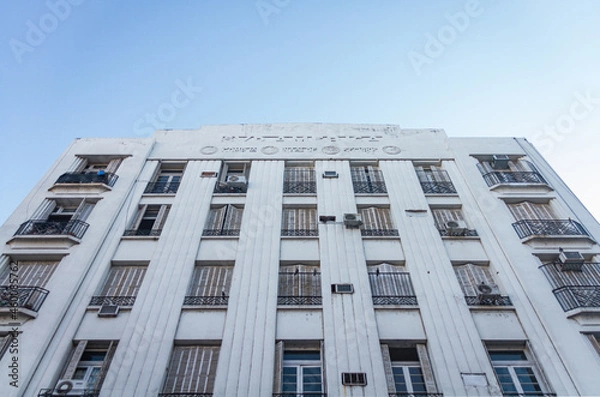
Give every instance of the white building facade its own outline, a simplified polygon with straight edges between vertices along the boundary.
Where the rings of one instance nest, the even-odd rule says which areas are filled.
[[[76,139],[1,228],[0,287],[0,366],[6,373],[0,385],[1,396],[159,396],[163,397],[246,396],[302,397],[343,396],[600,396],[600,225],[525,138],[448,138],[442,129],[408,130],[389,125],[278,124],[206,126],[197,130],[157,131],[151,139]]]

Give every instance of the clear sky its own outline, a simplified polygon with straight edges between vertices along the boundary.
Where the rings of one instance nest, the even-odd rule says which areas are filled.
[[[0,223],[4,222],[62,152],[76,137],[149,137],[155,128],[194,128],[208,124],[302,122],[375,123],[397,124],[404,128],[444,128],[450,137],[478,136],[519,136],[531,140],[595,216],[600,219],[600,185],[598,178],[600,139],[600,1],[592,0],[468,0],[411,1],[405,0],[175,0],[165,1],[80,0],[6,1],[0,2],[0,129],[2,136],[0,166],[5,172],[0,181]]]

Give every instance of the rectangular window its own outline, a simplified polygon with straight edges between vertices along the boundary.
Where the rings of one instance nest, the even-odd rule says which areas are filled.
[[[18,303],[19,307],[37,312],[41,307],[49,291],[44,288],[59,264],[55,261],[17,261],[12,264],[17,266],[18,288]],[[0,307],[7,307],[12,305],[11,301],[13,294],[11,287],[11,266],[6,266],[0,275]]]
[[[217,183],[215,187],[215,193],[227,193],[234,194],[247,192],[248,181],[250,166],[250,162],[227,162],[222,165],[220,176],[219,174]]]
[[[523,201],[523,202],[511,204],[508,204],[508,207],[515,220],[547,220],[556,219],[557,217],[549,204],[534,203],[529,201]]]
[[[220,348],[217,346],[193,345],[187,346],[174,346],[172,351],[165,382],[161,395],[170,395],[178,393],[184,394],[203,393],[209,394],[213,392],[216,372]]]
[[[283,354],[282,377],[282,393],[302,394],[309,397],[312,393],[323,393],[323,384],[321,354],[319,350],[290,350],[286,349]]]
[[[402,395],[421,395],[436,394],[437,388],[433,374],[426,347],[424,344],[413,344],[405,342],[397,342],[389,344],[382,344],[381,348],[384,361],[384,366],[388,381],[388,389],[391,395],[401,396]]]
[[[211,207],[203,233],[203,236],[239,236],[240,232],[243,211],[242,207],[234,205],[226,205],[212,208]]]
[[[382,173],[377,166],[369,165],[351,165],[351,175],[353,184],[354,192],[357,193],[382,194],[387,193],[386,185],[385,184]]]
[[[563,265],[559,262],[553,262],[540,266],[540,268],[548,280],[552,288],[554,294],[564,311],[572,310],[577,308],[594,307],[600,307],[600,263],[594,262],[581,264],[581,271],[563,271]]]
[[[125,231],[125,236],[158,236],[160,235],[170,209],[170,205],[142,205],[140,208],[132,228]]]
[[[362,219],[361,234],[364,236],[398,236],[398,230],[394,228],[391,217],[390,211],[388,208],[376,207],[367,207],[365,208],[360,208],[359,211]]]
[[[429,165],[431,166],[415,166],[415,170],[423,191],[426,194],[455,194],[456,190],[447,172],[439,166]]]
[[[196,266],[184,301],[184,305],[195,306],[227,306],[233,272],[233,266],[215,265],[217,266]]]
[[[90,305],[113,305],[125,307],[133,305],[142,283],[147,269],[147,266],[122,266],[119,265],[111,267],[107,278],[98,296],[93,296]]]
[[[94,207],[95,201],[86,199],[46,199],[33,215],[31,220],[22,224],[14,235],[68,235],[78,238],[84,237],[83,236],[89,225],[85,222]]]
[[[547,184],[546,180],[542,176],[537,169],[531,162],[523,160],[508,160],[506,163],[507,167],[494,167],[494,161],[482,159],[477,165],[482,175],[488,186],[492,186],[500,184]]]
[[[375,266],[369,266],[368,271],[371,290],[374,305],[417,305],[417,300],[410,277],[409,273],[402,270],[403,268],[385,263]]]
[[[181,180],[183,174],[184,166],[183,164],[162,164],[160,169],[152,182],[149,183],[146,188],[144,193],[165,194],[173,194],[177,193]]]
[[[465,297],[467,304],[471,306],[508,306],[513,305],[509,297],[501,295],[498,287],[494,282],[489,266],[477,265],[471,263],[467,264],[454,266],[455,273]]]
[[[284,173],[284,180],[283,193],[288,194],[312,194],[316,193],[316,185],[315,172],[313,166],[306,166],[286,165]]]
[[[321,275],[318,266],[311,266],[300,264],[294,265],[286,265],[280,267],[279,278],[278,305],[322,305],[321,286]]]
[[[74,349],[66,369],[56,386],[56,391],[60,391],[62,388],[61,384],[67,381],[71,381],[72,389],[85,390],[100,390],[117,346],[117,341],[88,341],[84,340],[77,343]]]
[[[316,208],[283,208],[282,229],[282,236],[318,236],[317,217],[317,213]]]
[[[478,235],[476,230],[470,229],[465,220],[461,208],[432,208],[431,210],[435,224],[441,236],[476,236]]]
[[[527,352],[523,349],[515,349],[509,348],[496,347],[492,348],[487,348],[495,373],[504,395],[508,395],[515,394],[527,396],[537,396],[543,394],[543,389],[539,379],[537,368],[528,356]]]

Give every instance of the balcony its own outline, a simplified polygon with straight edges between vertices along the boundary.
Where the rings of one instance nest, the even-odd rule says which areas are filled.
[[[316,392],[297,393],[293,392],[284,392],[282,393],[273,393],[272,397],[326,397],[327,395],[326,393]]]
[[[240,232],[240,229],[204,229],[202,235],[205,236],[239,236]]]
[[[363,236],[373,236],[377,237],[392,236],[399,236],[399,233],[397,229],[360,229],[362,237]]]
[[[61,391],[57,389],[42,389],[36,397],[62,397],[67,396],[72,397],[70,396],[77,397],[98,397],[100,394],[100,390],[86,390],[78,392],[73,390],[67,392]]]
[[[530,171],[526,172],[522,171],[516,172],[510,172],[490,172],[483,175],[484,180],[489,187],[501,184],[547,184],[546,180],[537,172]]]
[[[0,286],[0,308],[20,308],[30,310],[37,313],[48,295],[49,291],[43,288],[37,287],[31,287],[27,286],[23,287],[13,288],[9,286]]]
[[[214,193],[227,194],[245,194],[247,191],[247,186],[246,184],[240,185],[233,185],[225,183],[217,183],[215,187]]]
[[[565,312],[575,309],[582,308],[600,308],[600,286],[596,285],[568,285],[554,289],[553,292],[558,301]]]
[[[160,236],[162,229],[128,229],[124,231],[124,236],[151,236],[153,237]]]
[[[355,193],[379,194],[383,194],[387,193],[387,188],[386,190],[385,182],[380,182],[358,181],[353,181],[353,188]]]
[[[183,305],[188,306],[228,306],[228,296],[185,296]]]
[[[450,231],[446,229],[438,229],[440,236],[445,237],[477,237],[478,235],[477,231],[474,229],[468,229],[457,232],[453,231]]]
[[[316,194],[316,182],[300,182],[284,181],[283,190],[283,194]]]
[[[144,192],[146,194],[173,194],[177,193],[180,183],[181,182],[149,182]]]
[[[319,235],[318,230],[319,229],[282,229],[281,232],[281,236],[291,237],[310,237],[317,236]]]
[[[30,220],[20,225],[20,226],[14,236],[33,235],[37,236],[42,235],[49,236],[53,235],[64,236],[70,236],[81,239],[90,225],[80,220],[60,221]]]
[[[503,396],[508,397],[555,397],[558,395],[555,393],[541,392],[537,392],[517,393],[509,393],[507,392],[502,394]]]
[[[527,220],[521,220],[512,224],[520,239],[523,239],[532,236],[584,236],[589,237],[589,234],[583,226],[579,223],[570,219],[563,220],[557,219],[546,220],[542,219],[531,219]]]
[[[129,307],[133,306],[137,296],[93,296],[89,304],[91,306],[96,306],[111,305],[123,307]]]
[[[106,172],[102,174],[96,173],[67,173],[63,174],[56,180],[55,184],[89,184],[98,183],[106,185],[110,187],[114,186],[118,178],[116,174]]]
[[[495,307],[508,306],[512,306],[512,302],[508,296],[487,297],[471,296],[465,296],[465,300],[468,306],[491,306]]]
[[[450,181],[420,181],[422,189],[425,194],[456,194],[457,192],[452,182]]]
[[[159,392],[158,397],[212,397],[214,393],[206,393],[186,392],[177,392],[175,393],[160,393]]]
[[[416,296],[408,296],[386,295],[372,295],[373,305],[397,305],[414,306],[418,305]]]
[[[282,305],[284,306],[288,305],[292,306],[297,305],[295,306],[314,305],[322,305],[322,296],[278,296],[277,303],[278,305]]]

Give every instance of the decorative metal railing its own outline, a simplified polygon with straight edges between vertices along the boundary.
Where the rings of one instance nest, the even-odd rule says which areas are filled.
[[[9,286],[0,286],[0,307],[19,307],[38,312],[43,303],[48,295],[49,291],[41,287],[29,286],[20,286],[16,288]]]
[[[364,236],[399,236],[399,233],[397,229],[362,229],[361,227],[361,235]]]
[[[63,174],[57,179],[55,183],[83,184],[94,183],[101,183],[111,187],[115,184],[118,178],[116,174],[106,172],[102,174],[94,173],[67,173]]]
[[[322,305],[322,296],[278,296],[277,304],[280,305]]]
[[[15,235],[69,235],[81,239],[85,233],[89,226],[89,224],[79,220],[72,220],[64,222],[41,220],[30,220],[22,224],[21,224]]]
[[[318,230],[319,229],[282,229],[281,232],[281,236],[317,236],[319,235]]]
[[[246,193],[247,191],[247,187],[246,185],[238,186],[234,186],[228,185],[224,183],[217,183],[215,187],[214,193],[231,193],[235,194]]]
[[[114,305],[122,307],[129,307],[134,305],[137,296],[93,296],[89,304],[91,306]]]
[[[503,393],[503,396],[508,397],[556,397],[557,395],[556,393],[542,392],[537,392],[517,393],[510,393],[506,392],[508,393]]]
[[[62,397],[67,396],[72,397],[70,396],[79,397],[98,397],[100,393],[100,390],[87,390],[79,392],[76,392],[72,390],[68,392],[61,391],[57,389],[41,389],[37,397],[58,397],[58,396]]]
[[[443,393],[438,393],[418,392],[397,392],[395,393],[389,393],[389,397],[443,397]]]
[[[240,229],[204,229],[202,235],[205,236],[239,236],[240,232]]]
[[[150,182],[146,187],[144,193],[165,194],[172,194],[177,193],[180,183],[181,182]]]
[[[283,189],[283,193],[302,194],[312,194],[316,193],[316,182],[300,182],[284,181]]]
[[[372,194],[387,193],[385,182],[373,182],[357,181],[353,181],[353,187],[355,193],[370,193]]]
[[[579,285],[577,286],[565,286],[554,289],[553,292],[558,301],[565,312],[577,308],[596,307],[600,307],[600,286],[596,285],[583,286]]]
[[[529,220],[521,220],[512,224],[519,237],[523,238],[534,235],[539,236],[555,236],[572,235],[589,236],[589,234],[581,224],[571,219],[553,219],[549,220],[539,219],[533,219]]]
[[[289,392],[285,392],[283,393],[273,393],[272,397],[326,397],[327,395],[326,393],[312,392],[301,393]]]
[[[128,229],[124,231],[124,236],[160,236],[162,229]]]
[[[457,192],[452,182],[448,181],[436,181],[432,182],[426,181],[421,181],[420,183],[424,193],[427,194],[453,194],[457,193]]]
[[[462,231],[457,232],[455,231],[449,231],[446,229],[438,229],[440,236],[446,237],[449,236],[465,236],[475,237],[479,235],[475,229],[469,229]]]
[[[185,392],[179,392],[177,393],[160,393],[159,392],[158,397],[212,397],[214,393],[205,393]]]
[[[228,296],[185,296],[183,304],[189,306],[228,306]]]
[[[499,184],[515,184],[519,183],[528,184],[530,183],[547,184],[546,180],[537,172],[524,172],[520,171],[518,172],[492,172],[484,174],[483,173],[483,177],[488,186],[493,186]]]
[[[416,296],[396,296],[390,295],[382,296],[384,295],[372,296],[373,305],[399,305],[414,306],[418,305],[417,298]]]
[[[486,297],[472,296],[465,296],[465,300],[468,306],[512,306],[512,302],[508,296]]]

